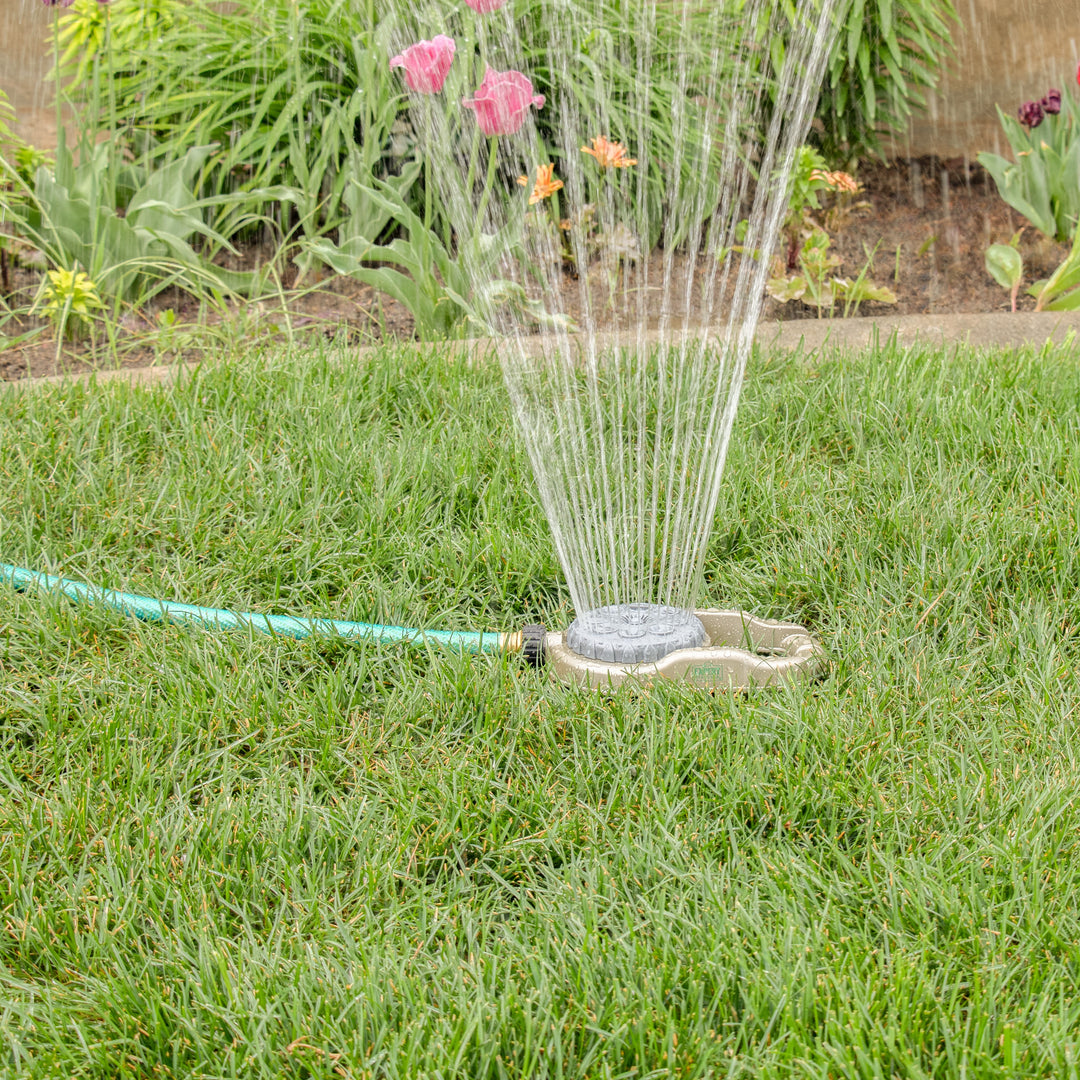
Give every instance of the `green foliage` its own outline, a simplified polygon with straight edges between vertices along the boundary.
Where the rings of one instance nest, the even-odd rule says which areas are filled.
[[[1000,244],[993,244],[988,247],[985,254],[985,263],[988,273],[1003,287],[1010,290],[1011,310],[1016,311],[1016,299],[1023,275],[1022,258],[1018,249],[1021,230],[1015,234],[1008,245]]]
[[[718,190],[714,177],[721,166],[721,140],[709,137],[706,126],[722,127],[725,103],[716,101],[717,89],[734,80],[735,67],[749,35],[742,21],[739,0],[689,6],[641,0],[606,0],[602,3],[572,2],[553,6],[548,0],[517,0],[512,11],[520,38],[524,68],[549,103],[536,117],[537,130],[556,161],[565,142],[567,152],[577,154],[579,144],[601,134],[628,143],[632,156],[638,156],[637,132],[648,131],[649,173],[646,195],[645,247],[654,247],[666,226],[671,230],[664,242],[673,246],[685,238],[683,219],[670,220],[672,207],[715,203]],[[567,142],[568,116],[577,129]],[[648,87],[642,86],[642,71],[648,69]]]
[[[1073,237],[1080,215],[1080,101],[1068,88],[1062,96],[1061,111],[1058,115],[1046,115],[1038,126],[1030,129],[998,108],[998,114],[1015,159],[1011,162],[997,154],[985,152],[978,154],[978,160],[992,176],[1003,199],[1047,236],[1061,242]]]
[[[781,232],[788,248],[788,261],[790,266],[792,255],[812,230],[819,227],[811,215],[811,210],[821,210],[820,193],[833,190],[834,186],[828,177],[827,164],[823,156],[811,146],[805,145],[797,149],[791,180],[791,192]]]
[[[869,256],[860,274],[854,279],[839,276],[834,272],[841,266],[841,258],[830,251],[831,239],[823,228],[815,226],[807,234],[798,252],[796,272],[792,274],[776,273],[766,283],[766,293],[782,303],[796,299],[823,312],[827,309],[831,316],[839,302],[843,302],[843,313],[845,317],[856,314],[861,303],[868,301],[883,303],[896,303],[896,296],[889,288],[878,285],[867,279],[872,260]]]
[[[825,175],[829,169],[826,160],[815,148],[809,145],[803,145],[796,153],[794,166],[791,179],[791,191],[786,218],[785,229],[796,228],[801,225],[808,209],[820,209],[817,193],[833,189]]]
[[[812,135],[830,160],[849,161],[881,152],[881,135],[902,133],[913,110],[924,103],[921,89],[934,86],[942,61],[950,51],[950,24],[957,19],[952,0],[842,0],[837,12],[839,32],[832,49]]]
[[[298,178],[298,210],[300,229],[305,237],[314,237],[325,231],[323,224],[337,223],[339,242],[348,242],[359,235],[375,241],[395,221],[383,206],[372,201],[366,193],[372,183],[384,179],[404,202],[420,174],[421,164],[415,156],[407,161],[396,155],[393,136],[400,100],[388,92],[381,70],[383,63],[377,51],[368,49],[356,53],[356,73],[362,88],[342,103],[329,102],[326,122],[314,156],[300,139],[298,126],[289,127],[289,171]],[[303,267],[307,263],[302,253],[297,260]],[[367,134],[358,140],[354,135],[357,131]]]
[[[27,183],[31,183],[38,170],[43,167],[51,167],[53,161],[46,152],[28,144],[23,144],[16,148],[14,156],[15,169],[20,179]]]
[[[15,225],[16,231],[44,253],[51,266],[64,272],[84,268],[104,296],[144,301],[168,285],[179,284],[197,294],[212,290],[240,293],[252,287],[253,275],[228,271],[215,265],[191,245],[199,237],[216,247],[228,247],[228,240],[204,221],[209,209],[261,198],[292,199],[292,193],[285,187],[257,193],[198,198],[192,186],[214,147],[195,147],[170,164],[154,171],[116,161],[119,149],[109,142],[84,147],[79,164],[62,141],[57,151],[55,170],[40,166],[31,187],[7,162],[0,162],[10,184],[10,191],[0,190],[0,211]]]
[[[1045,113],[1037,126],[1029,127],[998,108],[999,117],[1013,152],[1014,162],[992,153],[980,153],[977,158],[993,177],[1002,198],[1047,236],[1061,242],[1073,238],[1072,249],[1052,275],[1031,285],[1026,292],[1037,299],[1036,310],[1064,311],[1080,309],[1080,131],[1080,99],[1068,86],[1062,94],[1060,113]],[[1009,245],[991,245],[986,252],[987,270],[1002,286],[1010,289],[1013,311],[1024,272],[1016,233]]]
[[[0,156],[9,166],[13,166],[19,178],[26,182],[30,182],[38,168],[48,163],[49,157],[45,152],[23,141],[15,132],[12,126],[15,120],[15,113],[5,93],[0,88]],[[5,174],[4,179],[6,184],[7,178]],[[10,193],[10,183],[8,189]]]
[[[496,277],[500,261],[519,244],[521,222],[512,218],[495,234],[476,233],[461,244],[455,256],[408,205],[401,192],[402,185],[375,180],[370,188],[357,184],[351,197],[377,216],[366,238],[360,231],[350,231],[339,245],[324,238],[308,245],[310,253],[337,271],[374,286],[408,307],[414,318],[418,334],[424,339],[439,339],[491,331],[491,313],[508,304],[538,321],[548,321],[542,306],[529,301],[521,285]],[[369,237],[377,235],[382,222],[393,218],[409,235],[385,245],[375,245]],[[360,220],[363,214],[356,212],[352,221]],[[372,263],[389,264],[372,267]]]
[[[1037,300],[1035,311],[1059,311],[1080,310],[1080,230],[1076,231],[1070,251],[1049,278],[1036,281],[1025,291]],[[1016,311],[1016,298],[1023,279],[1023,260],[1018,248],[1020,232],[1017,232],[1008,245],[994,244],[987,248],[985,258],[987,270],[998,283],[1009,290],[1012,310]]]
[[[375,244],[371,221],[390,231],[404,222],[373,202],[370,193],[389,182],[407,210],[415,211],[420,199],[410,187],[420,177],[414,163],[405,166],[393,133],[404,103],[401,76],[388,70],[389,42],[398,17],[417,19],[426,35],[449,30],[458,38],[460,56],[484,54],[483,30],[468,10],[393,13],[383,0],[253,0],[237,7],[208,0],[155,0],[150,6],[119,0],[104,9],[93,0],[80,0],[61,20],[62,64],[93,110],[107,106],[95,82],[105,69],[116,74],[107,94],[111,121],[118,100],[127,112],[121,132],[146,168],[181,160],[193,146],[215,146],[192,181],[218,244],[272,213],[281,236],[296,230],[304,241],[296,258],[302,270],[331,249],[353,258],[356,238]],[[661,237],[670,248],[687,239],[695,219],[707,217],[719,193],[721,141],[713,137],[732,103],[725,96],[736,68],[752,56],[746,88],[752,99],[770,64],[783,62],[783,40],[772,33],[784,12],[768,5],[760,25],[745,26],[740,0],[690,7],[637,0],[549,5],[538,0],[511,0],[519,60],[549,104],[536,118],[545,160],[556,160],[596,134],[625,138],[634,154],[635,135],[648,132],[645,190],[635,201],[634,243],[649,251]],[[873,61],[867,79],[899,56],[916,84],[922,69],[910,57],[936,39],[939,25],[928,13],[949,0],[895,0],[890,4],[854,0],[842,41]],[[429,185],[424,185],[425,228],[440,234],[447,259],[458,224]],[[296,194],[286,207],[253,201],[256,194],[284,185]],[[838,70],[834,55],[831,80],[844,79],[843,95],[859,81]],[[582,203],[603,201],[592,189],[577,193]],[[879,87],[873,93],[892,101],[897,92]],[[224,198],[237,191],[251,195],[247,201]],[[846,102],[844,116],[858,109]],[[877,47],[889,55],[878,62]]]
[[[842,300],[844,317],[856,313],[862,302],[896,303],[896,295],[890,290],[867,279],[872,261],[871,254],[855,279],[838,276],[841,258],[830,250],[832,241],[828,230],[838,228],[847,216],[869,204],[852,201],[860,189],[852,176],[842,172],[828,170],[824,157],[811,146],[802,146],[797,150],[792,178],[792,191],[782,229],[783,251],[773,259],[772,275],[766,283],[767,294],[782,303],[797,299],[831,315]],[[832,205],[825,207],[821,197],[830,194]]]
[[[56,325],[59,337],[69,336],[74,337],[79,336],[91,317],[91,313],[103,307],[96,285],[85,273],[77,270],[59,269],[48,271],[37,302],[44,303],[43,313]]]
[[[322,245],[309,245],[308,251],[328,251],[335,248],[344,255],[362,260],[364,254],[396,219],[397,208],[403,207],[408,211],[407,194],[419,175],[421,167],[419,161],[414,160],[406,164],[401,174],[381,182],[381,192],[365,184],[365,178],[370,177],[370,170],[364,168],[365,163],[362,159],[362,148],[355,148],[350,155],[349,181],[343,190],[342,205],[347,211],[338,228],[336,245],[326,240]]]
[[[400,74],[388,71],[389,33],[397,16],[384,0],[252,0],[239,7],[197,0],[170,9],[170,23],[119,62],[125,72],[116,87],[121,99],[140,103],[132,119],[144,140],[136,145],[167,161],[192,145],[220,144],[207,166],[216,191],[281,183],[301,189],[318,204],[318,214],[301,211],[308,237],[336,225],[346,173],[363,183],[395,175],[400,165],[393,152],[392,126],[405,101]],[[557,12],[562,31],[553,33],[552,12],[538,0],[517,0],[512,9],[521,65],[550,104],[536,119],[542,138],[552,147],[561,146],[568,111],[580,122],[579,142],[600,133],[631,138],[646,122],[655,161],[648,192],[651,247],[659,237],[666,209],[677,198],[710,197],[720,153],[714,139],[708,160],[701,159],[706,119],[698,99],[706,86],[722,83],[741,33],[736,12],[723,6],[695,8],[686,18],[673,7],[640,0],[562,5]],[[432,25],[421,33],[453,32],[462,58],[476,44],[469,21],[451,10],[421,13]],[[640,65],[646,62],[642,26],[654,27],[648,50],[650,78],[647,95],[641,86]],[[353,146],[361,146],[367,175],[356,175],[349,157]],[[227,223],[216,223],[228,235]]]
[[[15,113],[5,93],[0,88],[0,154],[7,154],[13,145],[17,145],[19,141],[11,127],[15,119]]]
[[[170,29],[183,8],[182,0],[109,0],[108,4],[94,0],[75,0],[74,4],[59,16],[59,76],[77,93],[85,94],[95,64],[108,68],[115,74],[132,71],[139,66],[152,42]]]
[[[1036,310],[1062,311],[1073,310],[1080,310],[1080,229],[1077,229],[1070,252],[1050,277],[1036,282],[1028,289],[1028,294],[1037,298]]]
[[[335,223],[353,149],[361,147],[364,181],[395,172],[391,130],[400,105],[399,88],[387,66],[388,50],[376,31],[375,4],[356,5],[346,0],[254,0],[239,6],[196,0],[174,10],[171,24],[151,40],[144,41],[133,70],[119,78],[116,92],[126,102],[139,102],[131,117],[134,148],[152,161],[172,161],[194,145],[217,145],[203,167],[202,182],[217,194],[283,184],[303,193],[295,208],[304,234],[312,235]],[[222,204],[213,225],[226,236],[234,235],[245,212]]]

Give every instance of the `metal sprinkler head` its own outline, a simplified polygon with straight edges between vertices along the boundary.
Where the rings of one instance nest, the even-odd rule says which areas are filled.
[[[565,632],[546,632],[543,641],[542,657],[560,680],[597,689],[616,686],[628,680],[646,684],[657,679],[674,679],[709,688],[740,689],[813,678],[824,670],[825,652],[804,627],[791,623],[759,618],[740,611],[708,609],[690,612],[658,605],[627,604],[609,606],[582,613]]]
[[[565,635],[566,645],[575,653],[586,658],[623,665],[658,661],[671,652],[681,649],[700,647],[709,641],[702,623],[692,612],[669,606],[644,603],[622,603],[585,611],[572,622]]]

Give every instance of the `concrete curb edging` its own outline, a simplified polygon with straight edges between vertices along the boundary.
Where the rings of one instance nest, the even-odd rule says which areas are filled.
[[[833,352],[884,345],[895,337],[901,346],[922,345],[935,348],[960,343],[975,348],[1010,348],[1071,343],[1080,360],[1080,311],[1070,312],[1001,312],[977,314],[910,315],[887,318],[810,319],[760,323],[754,340],[764,348],[792,351],[800,348],[807,352]],[[0,383],[0,392],[10,389],[29,389],[67,383],[110,383],[123,380],[135,385],[169,387],[180,377],[207,362],[196,364],[180,363],[158,367],[134,367],[45,376]],[[480,339],[460,344],[484,347],[485,341]],[[376,346],[366,346],[358,352],[368,352]]]

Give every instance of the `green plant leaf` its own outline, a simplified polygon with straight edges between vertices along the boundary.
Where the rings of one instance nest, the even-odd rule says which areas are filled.
[[[1073,239],[1072,247],[1068,255],[1056,269],[1049,279],[1036,283],[1029,292],[1037,296],[1036,310],[1073,310],[1073,300],[1062,295],[1075,287],[1080,287],[1080,228],[1078,228]],[[1033,292],[1037,288],[1037,293]]]
[[[145,184],[132,198],[127,209],[126,217],[144,228],[156,233],[169,233],[182,239],[189,237],[196,229],[196,219],[201,225],[201,217],[191,209],[196,200],[192,188],[195,176],[214,151],[215,146],[192,147],[183,157],[150,174]]]
[[[888,42],[895,41],[893,22],[893,9],[892,0],[878,0],[877,10],[880,22],[880,29],[882,38]]]
[[[995,154],[984,152],[977,155],[977,159],[992,176],[1003,199],[1036,227],[1049,236],[1053,236],[1056,230],[1053,214],[1046,195],[1045,180],[1041,188],[1041,201],[1039,185],[1025,183],[1025,178],[1016,165]],[[1035,202],[1031,197],[1031,187],[1035,187]]]
[[[803,298],[807,290],[807,282],[805,278],[798,276],[790,277],[771,277],[766,283],[766,291],[768,295],[782,303]]]
[[[1080,310],[1080,287],[1045,305],[1043,310],[1054,311],[1071,311]]]
[[[384,182],[395,194],[390,200],[372,195],[369,183],[371,174],[363,168],[359,158],[359,153],[354,151],[350,156],[349,178],[343,193],[342,200],[349,212],[340,228],[340,236],[346,241],[362,238],[370,242],[375,242],[400,209],[409,210],[405,198],[420,175],[422,163],[418,158],[406,163],[398,176],[389,178]]]
[[[852,0],[846,19],[846,31],[847,55],[850,59],[856,57],[863,39],[863,27],[865,0]]]
[[[985,254],[985,264],[987,270],[999,285],[1011,291],[1021,279],[1023,270],[1022,259],[1018,250],[1010,245],[994,244],[988,247]]]
[[[853,301],[873,301],[881,303],[892,304],[897,303],[897,297],[894,291],[885,286],[878,286],[871,282],[856,282],[846,291],[846,296]]]

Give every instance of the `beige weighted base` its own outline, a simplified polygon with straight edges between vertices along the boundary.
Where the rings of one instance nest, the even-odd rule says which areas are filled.
[[[566,632],[549,632],[545,639],[546,663],[560,679],[596,689],[616,686],[629,679],[646,684],[657,679],[680,680],[698,686],[726,689],[739,689],[812,678],[823,671],[825,663],[824,651],[802,625],[759,618],[734,610],[699,610],[694,613],[705,627],[709,642],[699,647],[678,649],[653,662],[623,664],[594,660],[575,653],[566,645]]]

